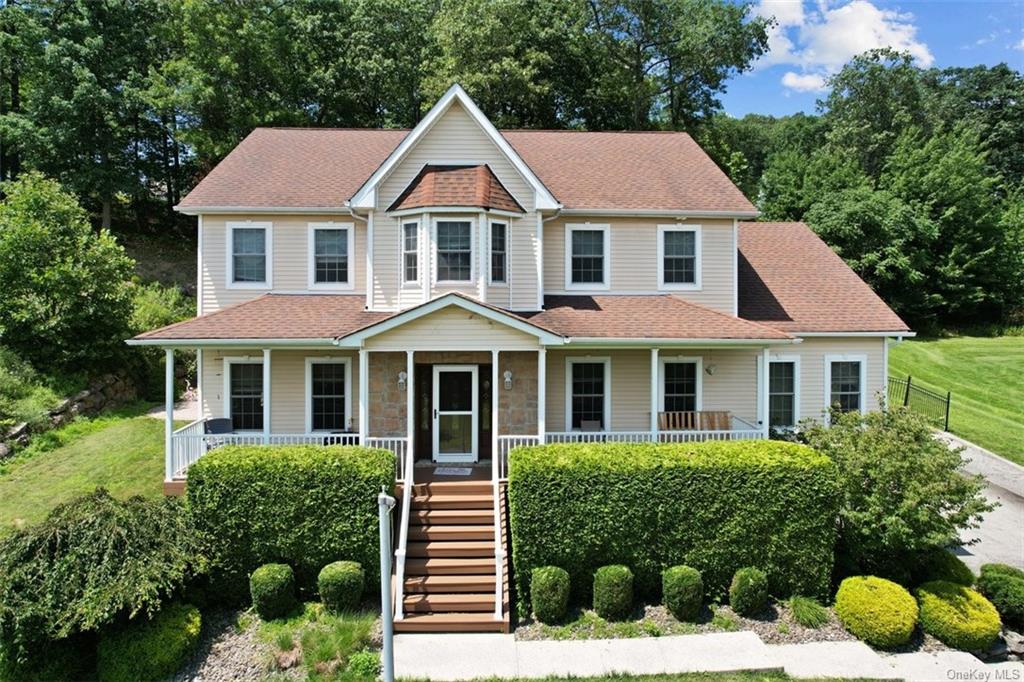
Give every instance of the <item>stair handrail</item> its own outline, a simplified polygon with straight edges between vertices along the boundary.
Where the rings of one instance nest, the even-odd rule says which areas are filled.
[[[414,466],[412,442],[410,437],[406,442],[404,457],[405,461],[404,472],[401,517],[399,531],[399,542],[395,554],[395,571],[396,581],[394,611],[394,620],[399,621],[404,619],[404,580],[412,490],[414,483]]]
[[[503,579],[505,554],[501,540],[500,483],[495,477],[492,482],[494,506],[494,531],[495,583],[494,593],[495,603],[494,616],[496,620],[503,620]]]

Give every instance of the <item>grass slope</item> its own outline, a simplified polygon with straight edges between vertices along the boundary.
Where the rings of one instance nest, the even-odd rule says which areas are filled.
[[[952,391],[950,431],[1024,466],[1024,337],[959,337],[936,339],[908,340],[889,348],[889,371],[891,376],[904,377],[909,374],[918,385],[942,392]]]
[[[140,408],[131,411],[74,423],[44,436],[13,460],[0,466],[0,535],[6,534],[14,527],[40,521],[57,505],[102,486],[108,489],[114,497],[125,498],[138,494],[155,497],[162,494],[164,421],[139,414]]]

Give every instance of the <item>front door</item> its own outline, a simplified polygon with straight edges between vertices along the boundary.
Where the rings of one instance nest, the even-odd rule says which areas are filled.
[[[433,370],[433,449],[435,462],[476,462],[478,458],[478,367],[474,365],[434,365]]]

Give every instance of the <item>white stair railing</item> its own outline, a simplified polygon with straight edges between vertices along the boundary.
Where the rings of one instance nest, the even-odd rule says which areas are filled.
[[[394,612],[394,620],[399,621],[404,619],[404,590],[405,568],[412,492],[414,484],[414,471],[413,450],[411,438],[404,450],[404,471],[400,525],[399,530],[399,542],[395,554],[395,572],[396,582]]]
[[[505,553],[503,548],[501,532],[501,512],[500,487],[498,465],[498,459],[492,463],[492,482],[493,504],[495,575],[494,592],[494,619],[500,621],[503,617],[503,580]]]

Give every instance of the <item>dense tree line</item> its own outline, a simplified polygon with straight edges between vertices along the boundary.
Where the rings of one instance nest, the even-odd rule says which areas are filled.
[[[806,221],[899,312],[918,327],[979,322],[1024,322],[1024,78],[1005,65],[939,69],[917,69],[908,55],[879,49],[855,58],[829,81],[829,92],[819,103],[819,114],[775,118],[757,115],[736,119],[719,114],[700,133],[707,149],[761,209],[766,219]]]

